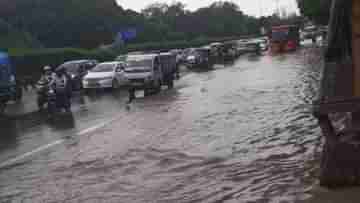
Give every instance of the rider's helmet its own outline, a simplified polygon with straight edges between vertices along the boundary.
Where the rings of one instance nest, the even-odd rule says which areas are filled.
[[[51,66],[44,66],[43,69],[44,74],[46,75],[50,75],[52,71],[52,70]]]
[[[49,71],[53,70],[52,69],[51,66],[47,66],[49,65],[43,67],[44,72]]]
[[[55,72],[57,75],[61,75],[65,74],[66,71],[64,67],[62,66],[61,66],[57,68]]]

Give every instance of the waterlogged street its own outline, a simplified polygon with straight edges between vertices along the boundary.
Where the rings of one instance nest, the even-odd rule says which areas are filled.
[[[130,203],[166,202],[173,203],[208,202],[306,202],[310,200],[316,187],[322,140],[317,121],[311,116],[311,104],[318,91],[321,69],[319,50],[307,46],[294,53],[284,55],[242,56],[231,64],[215,65],[214,70],[206,72],[185,72],[173,90],[164,90],[160,94],[138,99],[126,106],[127,94],[106,92],[94,94],[90,96],[75,96],[73,108],[73,116],[63,116],[52,122],[47,120],[43,114],[35,112],[35,96],[28,92],[23,103],[11,105],[8,110],[8,116],[1,124],[0,163],[0,202],[103,202]]]

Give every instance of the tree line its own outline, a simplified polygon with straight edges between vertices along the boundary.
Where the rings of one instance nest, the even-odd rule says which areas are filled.
[[[328,23],[330,15],[330,11],[332,0],[297,0],[297,3],[301,13],[308,18],[318,24],[326,25]]]
[[[93,48],[112,43],[116,37],[118,32],[125,29],[132,28],[137,29],[137,37],[128,43],[134,43],[157,42],[177,40],[191,40],[199,38],[232,36],[241,35],[256,34],[259,32],[260,20],[254,17],[244,14],[235,3],[225,1],[221,1],[213,3],[207,7],[201,8],[195,11],[190,11],[186,9],[185,5],[180,2],[175,2],[170,4],[160,3],[151,4],[140,12],[122,8],[115,0],[63,0],[59,1],[49,0],[0,0],[0,48],[7,48],[12,46],[39,47],[53,48],[64,47]],[[1,38],[5,39],[5,36],[12,36],[12,33],[23,34],[15,39],[6,40],[8,43],[1,43]],[[17,40],[24,41],[24,43],[16,43]]]

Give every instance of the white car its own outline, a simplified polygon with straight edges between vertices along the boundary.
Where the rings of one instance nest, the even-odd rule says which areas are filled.
[[[122,62],[104,62],[106,63],[101,63],[94,67],[93,69],[89,70],[88,74],[84,77],[83,82],[83,88],[87,89],[104,88],[109,88],[116,89],[120,87],[126,83],[126,78],[125,80],[124,74],[125,64]]]

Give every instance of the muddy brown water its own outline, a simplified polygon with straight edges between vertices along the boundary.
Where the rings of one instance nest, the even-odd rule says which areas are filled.
[[[186,74],[177,82],[175,90],[165,90],[161,94],[138,99],[129,106],[124,105],[126,96],[104,94],[100,97],[86,98],[85,106],[75,108],[73,117],[68,125],[57,127],[39,119],[39,115],[35,113],[26,117],[9,119],[5,130],[7,135],[1,139],[6,140],[0,147],[0,160],[4,161],[58,140],[63,140],[62,143],[20,160],[16,163],[0,169],[0,202],[157,202],[181,203],[200,202],[305,202],[335,193],[317,189],[317,177],[322,140],[316,120],[311,116],[311,104],[318,91],[321,68],[321,60],[318,56],[319,50],[308,47],[291,54],[272,56],[242,56],[233,63],[225,65],[216,65],[213,71]],[[103,127],[82,135],[76,133],[115,117],[117,119]]]

